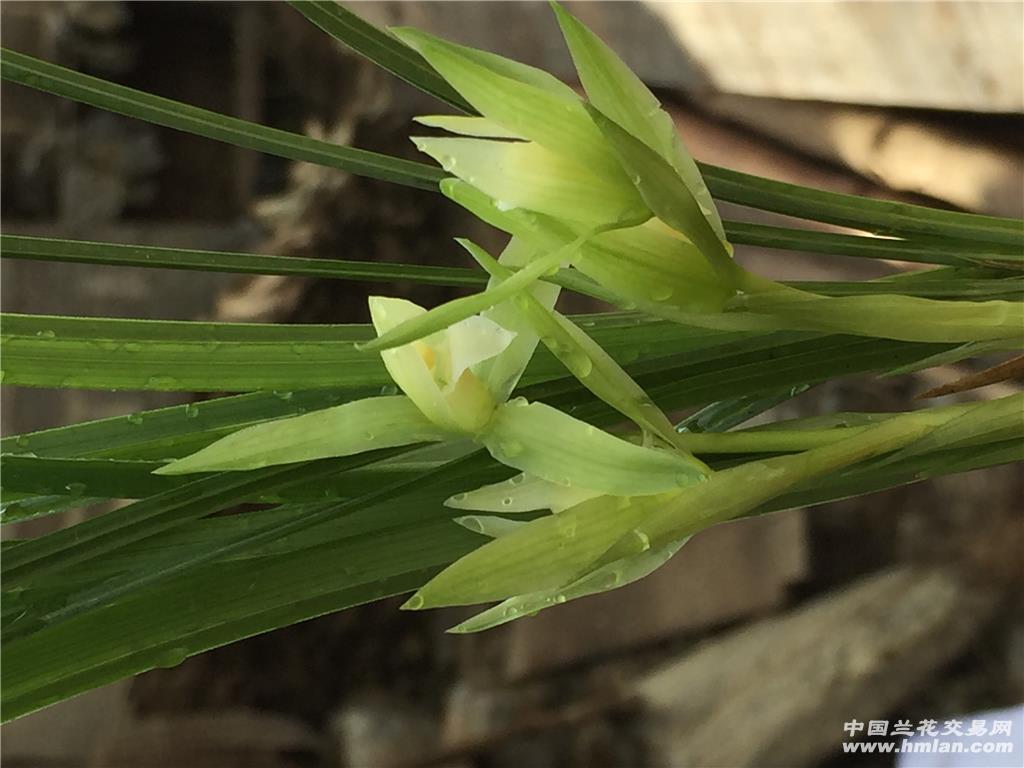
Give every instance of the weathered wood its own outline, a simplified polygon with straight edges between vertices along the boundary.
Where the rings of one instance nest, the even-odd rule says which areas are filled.
[[[884,716],[969,644],[997,603],[992,591],[970,585],[952,570],[905,567],[874,575],[781,618],[769,620],[709,642],[646,676],[635,690],[648,711],[647,730],[657,766],[786,766],[790,768],[812,764],[837,747],[844,737],[844,721]]]

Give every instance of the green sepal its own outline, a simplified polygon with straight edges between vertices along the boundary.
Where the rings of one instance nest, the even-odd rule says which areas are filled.
[[[412,610],[453,605],[463,605],[505,599],[515,595],[556,588],[574,580],[619,540],[651,513],[651,501],[659,498],[633,500],[602,496],[582,503],[557,515],[542,517],[487,543],[458,560],[423,586],[403,607]]]
[[[599,492],[574,486],[567,487],[532,475],[521,473],[501,482],[483,486],[475,490],[456,494],[445,501],[445,506],[463,510],[486,511],[514,514],[545,510],[557,513],[600,495]]]
[[[409,398],[402,396],[387,396],[360,400],[294,417],[258,424],[235,432],[194,453],[154,470],[154,474],[175,475],[202,472],[248,470],[269,466],[351,455],[371,450],[446,439],[451,436],[434,425]]]
[[[633,444],[542,403],[528,403],[521,397],[498,407],[481,441],[498,461],[527,473],[567,487],[578,487],[597,492],[620,496],[655,494],[680,488],[697,482],[707,474],[704,465],[687,455]]]
[[[556,2],[551,2],[581,81],[591,104],[657,153],[672,165],[692,194],[705,218],[723,244],[727,242],[723,226],[714,201],[695,162],[682,141],[671,118],[662,108],[660,102],[609,46]]]
[[[625,586],[649,575],[667,562],[689,539],[683,539],[646,552],[626,557],[600,566],[564,586],[513,597],[464,621],[448,630],[452,634],[465,634],[487,630],[526,616],[532,616],[542,610],[573,600]]]
[[[412,137],[417,148],[434,159],[448,172],[468,182],[499,202],[499,207],[528,209],[556,217],[585,222],[591,225],[618,220],[644,207],[642,198],[624,176],[613,176],[595,171],[565,153],[555,153],[534,142],[511,142],[474,138]]]
[[[517,139],[522,140],[524,137],[509,131],[486,118],[461,115],[431,115],[413,117],[414,122],[429,127],[441,129],[457,135],[484,138]]]
[[[587,109],[595,123],[614,150],[623,168],[651,211],[666,224],[687,237],[709,261],[724,282],[735,283],[738,269],[727,246],[712,227],[691,190],[668,161],[592,106],[586,105]]]
[[[554,153],[567,156],[612,177],[622,178],[622,171],[587,115],[579,98],[572,90],[547,73],[496,55],[448,42],[418,30],[407,28],[392,28],[391,32],[403,42],[416,50],[482,115],[505,130],[539,144]]]
[[[484,312],[483,316],[516,334],[514,339],[502,353],[481,363],[476,369],[477,374],[493,394],[496,402],[504,402],[512,393],[533,356],[540,337],[517,309],[516,303],[524,297],[529,297],[539,305],[548,309],[553,308],[562,290],[558,285],[540,279],[513,299],[501,303]],[[536,259],[537,252],[523,241],[513,237],[499,256],[501,266],[519,269]],[[487,286],[492,287],[500,281],[492,277]]]

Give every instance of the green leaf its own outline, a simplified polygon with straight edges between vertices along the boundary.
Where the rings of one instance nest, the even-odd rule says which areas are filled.
[[[333,37],[387,71],[431,95],[462,111],[472,111],[471,107],[414,51],[360,18],[333,0],[289,0],[290,4],[310,21]]]
[[[86,263],[248,274],[292,275],[336,279],[382,282],[404,280],[430,285],[457,286],[479,286],[486,281],[474,270],[462,268],[335,260],[331,259],[274,256],[81,241],[8,235],[0,235],[0,255],[4,258],[26,259],[72,263]]]
[[[728,238],[733,244],[816,253],[824,253],[857,257],[960,266],[970,265],[976,262],[995,262],[1007,266],[1020,266],[1019,250],[982,242],[962,241],[950,238],[922,239],[898,239],[823,232],[727,220],[724,225]]]
[[[699,481],[706,473],[704,465],[689,456],[632,444],[542,403],[528,403],[522,398],[500,405],[481,440],[496,460],[532,475],[569,487],[576,487],[621,496],[655,494]]]
[[[441,441],[450,436],[427,419],[413,402],[404,396],[369,398],[302,415],[252,426],[231,434],[195,453],[153,470],[156,475],[176,475],[203,472],[258,469],[262,467],[358,454],[376,449],[397,447],[422,442]]]
[[[960,240],[978,244],[993,244],[1011,246],[1016,252],[1006,252],[1006,260],[1024,261],[1024,220],[994,217],[942,210],[906,203],[874,199],[800,186],[706,164],[698,163],[704,179],[716,199],[800,218],[840,225],[877,233],[904,237],[937,238],[936,244],[942,247],[944,239]]]
[[[297,161],[305,161],[336,168],[358,175],[428,190],[435,189],[443,174],[428,166],[363,150],[337,145],[235,118],[122,86],[7,49],[2,49],[2,75],[3,79],[96,107],[171,128]]]

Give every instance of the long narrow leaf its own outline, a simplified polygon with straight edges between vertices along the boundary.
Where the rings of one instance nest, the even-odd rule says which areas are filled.
[[[443,174],[430,166],[331,143],[250,122],[122,86],[7,49],[2,49],[2,71],[3,79],[148,122],[294,160],[310,162],[340,169],[359,175],[429,190],[435,189]]]

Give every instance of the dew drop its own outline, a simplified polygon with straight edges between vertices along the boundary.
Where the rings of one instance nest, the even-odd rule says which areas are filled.
[[[371,431],[366,431],[364,434],[364,439],[368,441],[372,441],[376,438],[375,434]]]
[[[676,484],[681,487],[685,487],[694,483],[698,479],[693,474],[685,473],[678,473],[675,478]]]
[[[184,411],[186,418],[197,418],[200,414],[200,410],[198,406],[194,403],[185,404]]]
[[[499,443],[498,447],[499,451],[504,457],[511,458],[519,455],[523,452],[524,447],[520,442],[512,440],[507,440]]]
[[[554,603],[558,604],[562,604],[566,602],[567,598],[564,594],[558,594],[553,599]]]
[[[519,616],[521,612],[519,608],[515,606],[509,606],[504,609],[502,613],[503,617],[507,619],[511,619],[515,618]]]
[[[173,389],[177,386],[178,382],[176,378],[169,376],[152,376],[147,379],[147,387],[164,390]]]
[[[188,656],[188,649],[181,647],[175,647],[163,651],[153,660],[153,667],[172,668],[178,666],[186,660]]]
[[[506,201],[501,200],[497,200],[495,203],[495,208],[500,211],[505,212],[513,210],[519,206],[515,205]]]
[[[637,552],[644,552],[650,549],[651,545],[649,536],[643,531],[639,529],[635,529],[631,532],[637,542]]]
[[[36,332],[36,337],[43,339],[52,339],[56,338],[56,333],[52,330],[41,330]]]
[[[520,396],[508,401],[508,405],[516,407],[523,407],[529,404],[526,398]]]
[[[393,385],[383,385],[379,393],[383,396],[392,396],[398,394],[398,390],[397,386]]]
[[[127,416],[126,417],[127,422],[134,425],[141,425],[144,419],[142,415],[138,413],[134,413]]]
[[[464,501],[468,496],[468,494],[464,492],[458,493],[450,497],[449,501],[457,503]]]
[[[525,482],[526,477],[525,474],[520,474],[511,478],[508,482],[512,485],[520,485]]]
[[[570,487],[574,484],[569,476],[563,476],[556,481],[558,485],[565,487]]]
[[[128,342],[123,345],[123,349],[128,352],[132,353],[136,353],[142,351],[142,345],[136,342]]]
[[[72,496],[83,496],[88,487],[83,483],[77,482],[65,485],[65,490]]]
[[[282,391],[274,390],[272,394],[278,399],[286,402],[292,399],[294,393],[290,391]]]
[[[30,444],[30,440],[27,436],[23,435],[19,435],[15,440],[15,444],[20,448],[27,448]]]
[[[669,300],[673,294],[673,290],[669,284],[665,283],[656,286],[651,290],[650,295],[651,299],[656,302],[663,302]]]
[[[513,502],[513,498],[511,497],[505,497],[501,500],[501,504],[504,506],[511,506]]]

